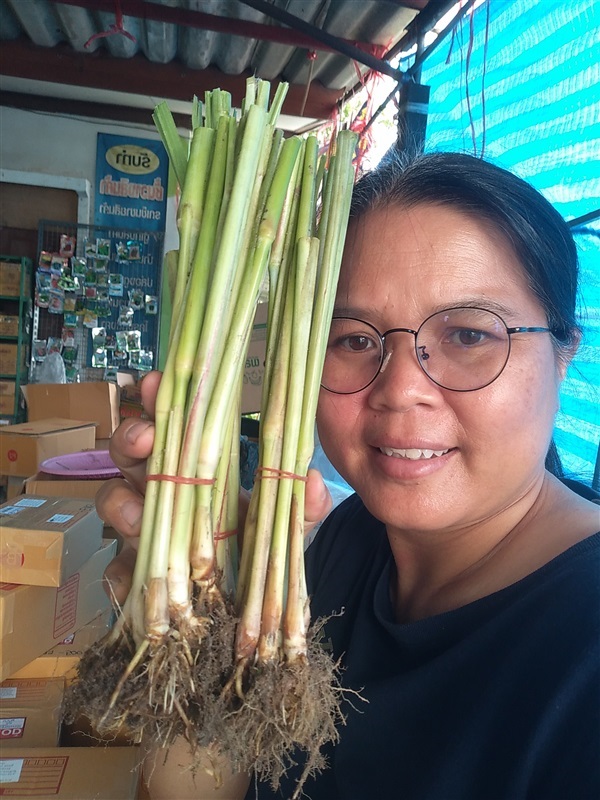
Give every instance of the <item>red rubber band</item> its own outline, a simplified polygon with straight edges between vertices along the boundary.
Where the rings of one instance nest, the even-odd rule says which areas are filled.
[[[231,537],[237,534],[237,528],[232,530],[224,531],[215,533],[213,537],[215,541],[219,540],[223,540]]]
[[[211,485],[215,482],[214,479],[207,479],[161,474],[150,474],[146,476],[146,481],[168,481],[180,484],[207,485]]]
[[[254,474],[257,479],[282,479],[287,478],[304,482],[308,482],[308,477],[299,475],[291,472],[270,467],[259,467]],[[264,474],[267,472],[271,473],[273,474]]]

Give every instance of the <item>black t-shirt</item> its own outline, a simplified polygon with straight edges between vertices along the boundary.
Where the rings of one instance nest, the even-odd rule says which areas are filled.
[[[372,517],[355,494],[342,504],[325,523],[307,553],[307,571],[313,619],[344,610],[325,624],[325,641],[336,657],[342,656],[344,685],[360,692],[366,703],[354,699],[345,705],[346,725],[340,728],[340,742],[327,752],[330,767],[304,786],[304,796],[313,800],[556,800],[595,800],[600,794],[600,533],[584,540],[519,582],[459,609],[413,623],[399,624],[394,619],[388,588],[392,558],[384,526]],[[291,770],[276,794],[265,784],[251,785],[246,799],[291,798],[299,772]]]

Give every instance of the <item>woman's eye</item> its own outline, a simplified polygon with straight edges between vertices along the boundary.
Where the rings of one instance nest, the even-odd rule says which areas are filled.
[[[370,337],[360,334],[355,334],[344,337],[341,341],[341,346],[343,349],[358,353],[366,352],[376,346],[372,339]]]
[[[472,346],[481,344],[485,342],[489,339],[489,334],[482,330],[463,328],[448,331],[446,338],[450,343],[462,346]]]

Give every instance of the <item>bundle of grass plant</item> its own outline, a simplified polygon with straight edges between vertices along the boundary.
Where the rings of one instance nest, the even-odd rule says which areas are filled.
[[[102,734],[126,727],[137,733],[151,729],[152,738],[166,746],[180,734],[193,746],[217,745],[237,768],[252,768],[276,782],[297,746],[308,751],[308,770],[319,765],[318,746],[334,737],[340,714],[334,664],[309,642],[303,560],[304,481],[312,452],[314,418],[325,344],[346,227],[353,174],[354,134],[340,133],[327,169],[318,166],[316,139],[284,138],[274,127],[287,87],[280,85],[269,110],[267,82],[251,80],[239,121],[232,111],[229,96],[218,89],[206,96],[203,125],[200,104],[195,104],[193,138],[187,155],[166,106],[158,107],[155,116],[182,188],[178,217],[180,243],[168,355],[157,399],[155,445],[149,464],[141,537],[132,588],[112,634],[85,654],[69,703],[70,710],[83,710]],[[243,559],[239,576],[237,558],[240,396],[245,357],[259,295],[266,279],[269,287],[269,334],[260,446],[260,467],[244,537]]]

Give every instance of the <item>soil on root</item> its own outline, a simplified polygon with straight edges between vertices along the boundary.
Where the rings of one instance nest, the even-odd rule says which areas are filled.
[[[194,656],[198,649],[197,634],[191,629],[184,632],[174,628],[158,642],[149,644],[133,668],[132,665],[139,655],[125,629],[115,642],[110,637],[90,647],[83,656],[78,667],[77,679],[67,692],[65,707],[65,720],[71,721],[82,715],[88,718],[93,728],[103,737],[124,731],[135,737],[143,734],[147,727],[151,726],[153,736],[165,744],[172,742],[177,735],[187,735],[190,725],[188,709],[196,692],[192,677]]]
[[[337,742],[339,738],[338,726],[345,721],[341,711],[342,691],[338,676],[338,665],[313,641],[309,646],[308,656],[291,663],[284,662],[261,664],[246,668],[243,682],[245,689],[243,702],[230,699],[230,711],[223,719],[217,737],[234,766],[242,770],[254,772],[260,780],[268,780],[275,790],[288,769],[300,761],[304,763],[303,773],[293,796],[300,797],[305,779],[323,770],[326,765],[321,749],[328,742]]]

